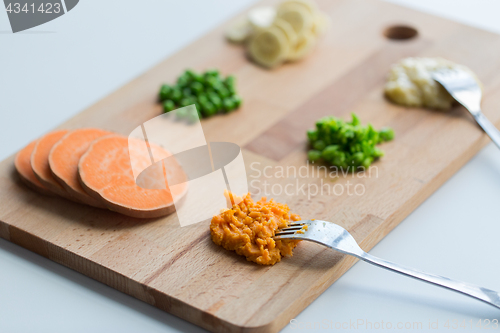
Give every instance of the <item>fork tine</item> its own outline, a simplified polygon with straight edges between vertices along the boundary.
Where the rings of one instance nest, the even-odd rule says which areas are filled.
[[[293,222],[289,223],[290,228],[292,226],[302,226],[306,224],[305,222]]]
[[[299,226],[294,226],[281,229],[278,230],[280,231],[286,231],[299,230],[303,228],[303,226],[301,225],[297,225]]]
[[[288,238],[292,238],[290,237],[286,237],[289,236],[294,236],[297,234],[294,232],[280,232],[275,234],[274,239],[279,239]]]
[[[283,235],[288,234],[293,234],[297,231],[301,230],[303,228],[301,227],[296,227],[292,228],[286,228],[278,230],[275,234],[275,236]]]
[[[300,236],[305,236],[302,234],[298,234],[294,232],[287,232],[285,233],[278,233],[272,238],[275,240],[292,239],[298,238]]]
[[[306,223],[291,223],[290,226],[282,229],[277,230],[276,234],[275,232],[275,237],[285,236],[290,235],[296,235],[296,232],[301,230],[305,230],[303,228],[305,224]]]
[[[306,226],[306,223],[304,222],[298,221],[300,222],[293,222],[289,223],[289,225],[285,228],[279,229],[278,232],[285,231],[298,230],[302,229],[305,224]]]

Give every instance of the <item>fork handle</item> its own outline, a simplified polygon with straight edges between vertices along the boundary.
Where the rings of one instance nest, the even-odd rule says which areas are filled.
[[[442,287],[449,289],[480,300],[497,308],[500,309],[500,293],[486,288],[454,280],[441,276],[423,272],[410,268],[402,266],[366,253],[358,257],[366,262],[392,271],[410,277]]]
[[[475,112],[471,112],[474,117],[476,121],[496,145],[499,149],[500,147],[500,132],[484,115],[481,111],[477,111]]]

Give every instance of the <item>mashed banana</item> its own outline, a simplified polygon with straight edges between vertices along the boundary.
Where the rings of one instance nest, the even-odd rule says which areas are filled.
[[[248,261],[252,261],[262,265],[273,265],[281,260],[281,256],[292,256],[292,251],[299,241],[293,240],[273,240],[276,230],[287,227],[291,221],[296,221],[300,220],[300,216],[289,213],[290,209],[286,204],[277,203],[273,200],[267,201],[266,196],[255,203],[248,193],[240,203],[235,205],[230,209],[224,211],[220,214],[213,217],[210,228],[212,240],[215,244],[220,245],[226,249],[234,251],[240,255],[244,255]]]
[[[395,103],[406,106],[446,110],[452,106],[454,100],[442,86],[432,79],[431,72],[443,68],[460,68],[472,74],[476,80],[481,85],[472,71],[465,66],[456,64],[448,60],[441,58],[425,58],[411,57],[404,59],[397,64],[393,65],[389,73],[388,80],[385,86],[385,93],[388,98]]]

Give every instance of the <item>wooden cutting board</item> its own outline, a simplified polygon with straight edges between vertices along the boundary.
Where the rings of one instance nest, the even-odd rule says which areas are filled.
[[[406,56],[441,56],[470,67],[484,83],[484,112],[495,124],[500,122],[500,56],[500,36],[386,3],[370,0],[320,0],[318,6],[332,17],[333,27],[305,61],[269,71],[260,68],[247,61],[241,46],[228,44],[223,37],[224,29],[231,23],[226,23],[59,127],[70,128],[93,126],[128,134],[135,127],[162,112],[155,98],[160,84],[173,81],[186,67],[200,70],[215,67],[237,76],[239,89],[245,105],[238,111],[225,116],[216,116],[202,122],[208,141],[226,141],[239,144],[242,148],[252,191],[256,194],[266,180],[272,185],[340,184],[337,194],[342,186],[361,184],[365,190],[362,195],[317,194],[273,195],[303,217],[330,220],[342,225],[350,231],[365,250],[369,250],[484,146],[489,141],[464,110],[458,107],[448,113],[404,108],[390,104],[383,98],[382,91],[385,76],[391,64]],[[355,260],[314,244],[301,242],[293,255],[272,267],[259,266],[213,244],[209,236],[209,221],[181,228],[175,215],[160,219],[144,221],[34,193],[23,186],[14,171],[12,156],[0,164],[0,236],[48,258],[209,330],[219,332],[277,332],[353,265]],[[348,117],[350,112],[356,112],[364,122],[371,122],[375,127],[390,126],[396,130],[396,140],[382,145],[387,155],[374,164],[378,170],[369,177],[341,176],[336,179],[324,174],[311,175],[317,166],[305,166],[310,173],[306,178],[275,175],[268,179],[261,172],[267,167],[267,174],[277,172],[280,166],[304,166],[306,162],[306,131],[319,118],[326,115]],[[406,40],[392,40],[384,37],[384,30],[396,24],[406,24],[418,30],[418,37]]]

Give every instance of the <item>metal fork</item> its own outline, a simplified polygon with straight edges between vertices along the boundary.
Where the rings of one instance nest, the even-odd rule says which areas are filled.
[[[454,99],[462,105],[470,112],[477,122],[496,145],[500,148],[500,133],[496,127],[484,116],[481,110],[480,105],[482,94],[481,88],[471,74],[461,69],[441,69],[431,73],[433,79],[442,85]]]
[[[340,226],[331,222],[316,220],[304,220],[292,223],[291,222],[290,227],[278,230],[273,239],[280,240],[288,239],[312,241],[336,250],[345,254],[351,255],[371,264],[414,278],[470,296],[500,309],[500,293],[492,290],[440,276],[423,272],[396,264],[391,262],[371,255],[363,251],[349,232]]]

